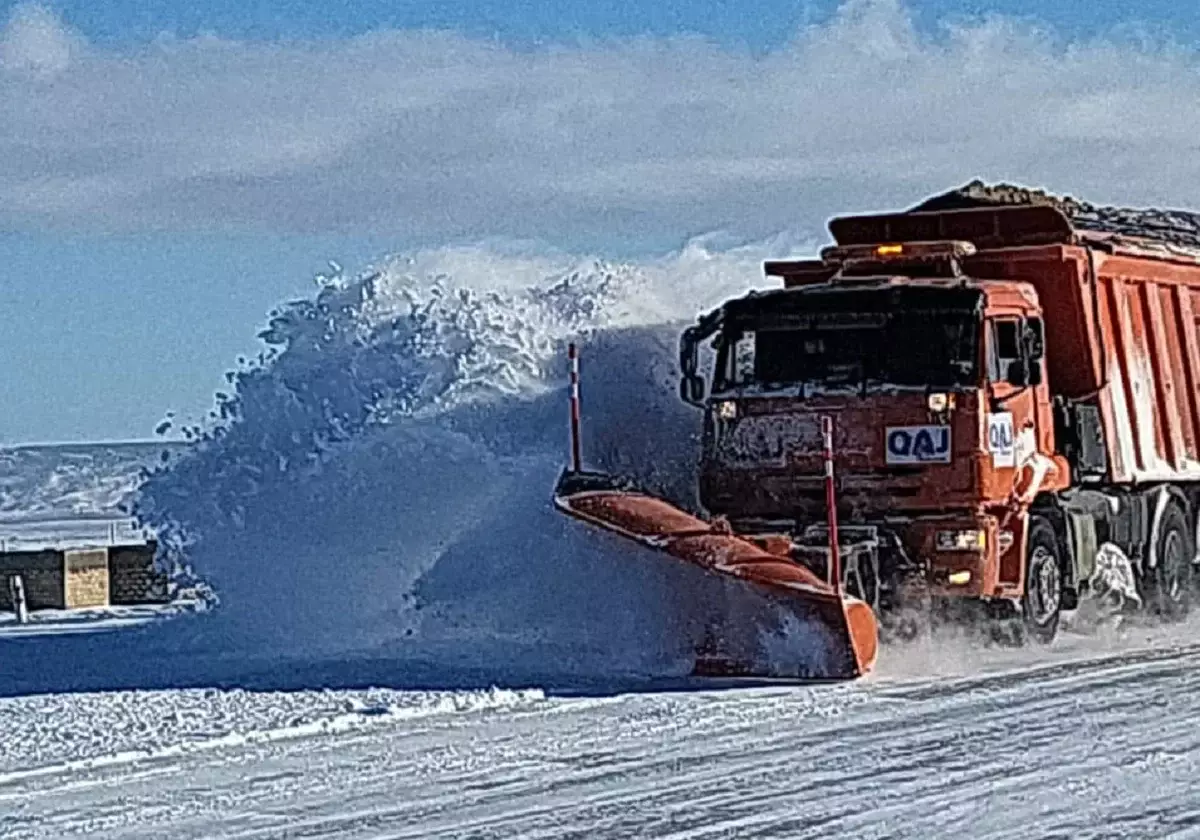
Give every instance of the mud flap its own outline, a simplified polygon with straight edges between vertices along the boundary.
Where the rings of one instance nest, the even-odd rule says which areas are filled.
[[[564,470],[553,493],[556,507],[569,516],[619,535],[752,590],[762,599],[762,612],[777,626],[766,642],[777,649],[767,662],[750,660],[724,648],[724,627],[714,627],[697,657],[696,673],[701,675],[838,680],[855,679],[872,670],[878,649],[878,628],[873,609],[863,601],[842,594],[793,558],[770,552],[751,541],[686,512],[664,500],[638,490],[632,483],[603,473]]]

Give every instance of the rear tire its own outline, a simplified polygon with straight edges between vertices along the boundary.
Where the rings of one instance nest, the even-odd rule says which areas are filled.
[[[1027,637],[1040,644],[1049,644],[1057,636],[1063,604],[1063,578],[1060,551],[1054,530],[1048,521],[1041,517],[1035,516],[1030,519],[1026,555],[1026,579],[1025,594],[1020,602],[1024,630]]]
[[[1165,510],[1155,537],[1156,567],[1147,570],[1145,577],[1147,602],[1155,614],[1169,621],[1181,621],[1190,613],[1194,572],[1192,564],[1194,549],[1184,512],[1177,502],[1171,501]]]

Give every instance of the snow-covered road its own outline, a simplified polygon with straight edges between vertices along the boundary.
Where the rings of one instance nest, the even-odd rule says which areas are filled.
[[[880,677],[854,686],[786,687],[568,698],[506,692],[423,696],[400,692],[313,692],[294,695],[181,691],[0,700],[6,747],[0,758],[0,835],[8,840],[77,837],[314,837],[359,838],[516,837],[528,838],[603,837],[1200,837],[1200,645],[1071,658],[966,677]],[[151,752],[141,757],[127,748],[149,738]]]

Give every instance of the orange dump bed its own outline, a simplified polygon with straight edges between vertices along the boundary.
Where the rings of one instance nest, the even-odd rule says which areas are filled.
[[[1200,263],[1180,257],[1173,258],[1098,242],[1098,247],[1075,245],[1014,249],[1004,253],[983,253],[966,262],[964,269],[977,276],[994,276],[1027,281],[1035,287],[1044,311],[1049,385],[1052,393],[1095,403],[1100,412],[1108,465],[1107,480],[1115,483],[1184,482],[1200,479]]]

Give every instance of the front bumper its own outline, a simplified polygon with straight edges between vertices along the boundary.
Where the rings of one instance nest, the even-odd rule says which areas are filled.
[[[998,521],[991,516],[957,516],[948,518],[839,524],[840,552],[844,559],[863,552],[874,553],[885,584],[910,593],[918,590],[925,596],[944,598],[972,598],[991,597],[998,594]],[[828,536],[824,525],[812,525],[796,535],[795,550],[800,559],[820,574],[827,574]]]
[[[906,530],[905,541],[918,559],[923,572],[923,581],[931,596],[955,598],[959,597],[974,598],[991,596],[998,591],[998,522],[992,515],[940,520],[922,520],[911,523]]]

